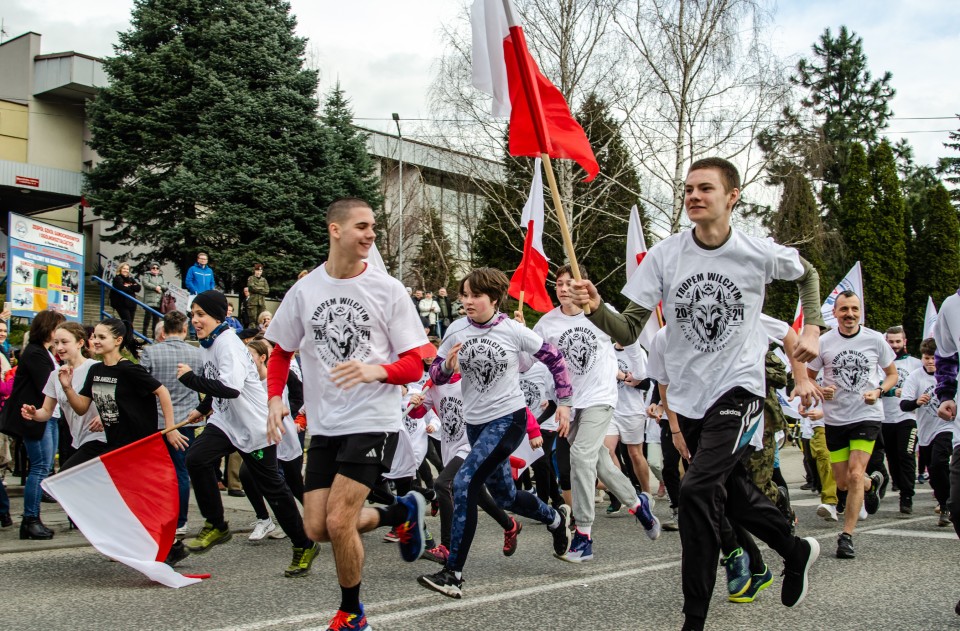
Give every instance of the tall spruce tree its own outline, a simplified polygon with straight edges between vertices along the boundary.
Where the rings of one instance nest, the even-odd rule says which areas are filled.
[[[865,290],[870,297],[871,307],[868,314],[873,325],[885,328],[903,323],[905,302],[905,283],[907,269],[905,231],[905,206],[897,171],[896,157],[888,141],[884,140],[874,147],[869,156],[873,198],[871,228],[873,242],[869,268],[864,261],[864,276]]]
[[[939,305],[960,287],[960,220],[951,202],[950,194],[942,184],[936,183],[928,188],[922,202],[915,202],[913,228],[917,233],[910,249],[910,271],[908,287],[908,309],[903,319],[912,348],[916,349],[922,336],[923,324],[928,295]]]
[[[624,260],[625,240],[630,208],[637,204],[648,246],[652,244],[647,216],[639,200],[640,183],[638,174],[623,140],[619,125],[610,112],[609,106],[595,94],[589,94],[575,116],[586,133],[604,175],[589,184],[578,180],[572,185],[575,208],[570,227],[578,259],[608,300],[619,306],[625,306],[620,292],[626,280]],[[474,265],[495,265],[511,275],[521,261],[524,235],[519,226],[522,209],[531,186],[533,159],[517,159],[506,155],[506,175],[502,196],[487,203],[472,248]],[[544,248],[552,263],[551,273],[566,260],[556,216],[552,209],[552,201],[547,191]],[[578,167],[574,170],[583,178],[583,173]]]
[[[832,288],[844,273],[859,259],[864,270],[869,266],[871,270],[876,267],[871,257],[882,255],[874,250],[873,233],[875,229],[871,224],[873,216],[870,175],[866,151],[860,143],[851,143],[848,152],[849,159],[844,176],[840,183],[838,211],[835,218],[839,232],[843,239],[842,274],[827,279],[826,284]],[[869,326],[873,321],[874,300],[864,272],[866,311]]]
[[[90,106],[91,144],[102,160],[88,176],[89,197],[97,213],[117,224],[110,241],[145,249],[139,259],[155,258],[175,262],[183,274],[200,248],[208,251],[220,285],[238,290],[256,260],[264,263],[273,288],[281,292],[293,282],[299,270],[317,265],[327,253],[327,235],[323,219],[324,209],[336,196],[355,195],[373,199],[369,186],[370,164],[344,147],[356,148],[356,137],[341,137],[346,107],[338,90],[327,104],[328,127],[317,121],[317,72],[303,68],[305,40],[294,35],[296,23],[287,2],[280,0],[222,0],[213,4],[188,0],[140,0],[134,5],[131,30],[120,34],[115,56],[104,61],[110,83]]]
[[[938,171],[944,176],[944,180],[954,185],[954,187],[950,192],[950,196],[955,204],[960,205],[960,157],[955,156],[941,157],[938,163]],[[950,142],[943,143],[945,147],[956,152],[960,150],[960,130],[949,133]]]

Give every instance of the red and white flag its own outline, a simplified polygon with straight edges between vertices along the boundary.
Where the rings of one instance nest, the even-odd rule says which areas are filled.
[[[546,288],[546,281],[549,269],[549,260],[544,251],[542,240],[544,224],[544,192],[542,180],[542,159],[536,158],[534,166],[534,175],[529,196],[523,208],[521,223],[526,229],[526,233],[521,263],[513,274],[508,291],[509,295],[519,300],[521,291],[524,293],[524,301],[536,311],[544,313],[553,309],[552,300]]]
[[[855,292],[860,299],[861,307],[860,324],[865,323],[865,300],[861,266],[858,260],[856,263],[829,295],[821,307],[822,316],[826,324],[830,327],[836,328],[838,323],[833,314],[833,308],[837,298],[841,292],[849,290]]]
[[[510,114],[509,153],[514,156],[538,157],[544,152],[552,158],[564,158],[576,161],[587,173],[586,181],[591,181],[599,172],[599,165],[582,128],[573,117],[562,94],[542,73],[528,51],[523,31],[518,22],[510,0],[475,0],[470,13],[473,33],[472,82],[474,86],[493,97],[493,114],[499,116]]]
[[[662,308],[662,302],[657,305],[655,311],[651,315],[641,332],[638,338],[640,345],[650,353],[654,339],[657,333],[665,324]]]
[[[931,338],[934,334],[934,330],[938,317],[937,309],[932,299],[929,295],[925,313],[923,332],[923,339]]]
[[[802,331],[804,324],[804,317],[802,309],[802,303],[798,298],[798,304],[795,312],[795,316],[791,325],[791,327],[798,335]],[[787,364],[789,369],[789,362],[788,364]]]
[[[177,476],[163,437],[157,433],[43,480],[42,487],[57,501],[93,546],[105,555],[137,570],[158,583],[177,588],[196,583],[201,579],[182,575],[163,562],[173,544],[179,509]]]
[[[647,248],[637,206],[635,205],[631,208],[627,233],[626,256],[626,276],[628,280],[636,270],[647,253]]]

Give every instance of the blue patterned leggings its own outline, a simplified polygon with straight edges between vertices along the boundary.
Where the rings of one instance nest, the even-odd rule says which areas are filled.
[[[462,571],[476,530],[478,498],[484,483],[497,504],[504,509],[549,525],[556,518],[556,511],[528,492],[517,490],[513,480],[509,463],[509,457],[526,437],[526,411],[523,409],[481,425],[465,425],[471,450],[453,481],[454,509],[450,554],[446,566],[453,571]]]

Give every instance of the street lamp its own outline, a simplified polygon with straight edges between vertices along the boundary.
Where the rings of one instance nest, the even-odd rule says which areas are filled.
[[[398,279],[403,283],[404,244],[403,221],[404,206],[403,187],[403,170],[402,135],[400,127],[400,118],[398,113],[393,113],[392,116],[397,128],[398,139],[399,169],[399,240],[398,267]]]

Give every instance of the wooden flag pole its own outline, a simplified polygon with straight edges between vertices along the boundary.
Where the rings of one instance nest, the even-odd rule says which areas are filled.
[[[551,160],[548,154],[544,152],[541,156],[544,163],[547,178],[552,197],[555,210],[560,228],[565,250],[569,259],[573,275],[575,281],[581,281],[582,279],[571,236],[566,220],[559,191],[552,166]],[[590,307],[587,305],[583,307],[586,314],[590,314]]]
[[[521,290],[519,296],[519,300],[518,311],[522,312],[524,303],[525,294],[525,290]]]
[[[177,424],[170,428],[162,430],[160,434],[165,435],[180,428],[192,423],[200,422],[201,419],[197,419],[196,421],[183,421]]]

